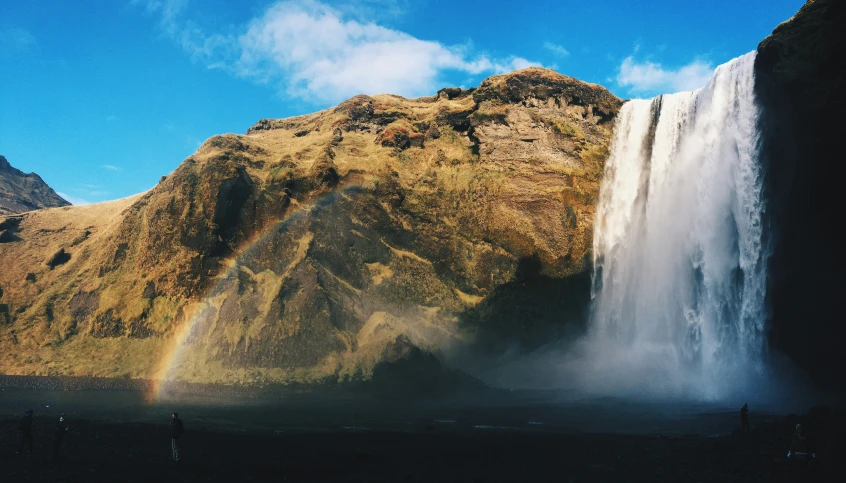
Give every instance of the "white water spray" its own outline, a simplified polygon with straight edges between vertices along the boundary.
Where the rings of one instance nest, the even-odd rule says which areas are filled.
[[[626,102],[619,114],[601,191],[594,236],[594,293],[591,330],[584,346],[578,377],[582,385],[596,391],[618,394],[627,392],[712,399],[725,398],[764,370],[766,255],[762,242],[762,177],[758,159],[757,108],[754,101],[753,52],[720,66],[702,90]]]

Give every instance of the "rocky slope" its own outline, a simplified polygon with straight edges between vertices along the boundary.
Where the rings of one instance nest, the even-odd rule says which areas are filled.
[[[780,25],[759,45],[756,63],[756,93],[762,108],[762,144],[767,170],[770,222],[774,232],[770,295],[773,313],[771,343],[775,349],[786,354],[820,383],[833,385],[842,390],[842,375],[846,368],[846,326],[843,322],[842,296],[846,291],[846,267],[842,245],[841,209],[844,173],[842,136],[846,129],[846,46],[846,3],[834,0],[809,0],[794,17]]]
[[[47,207],[55,207],[71,205],[67,201],[58,196],[37,174],[33,173],[26,174],[10,165],[6,158],[0,154],[0,216],[21,213]]]
[[[388,95],[358,96],[328,110],[301,117],[260,121],[244,135],[213,136],[152,190],[136,197],[93,206],[55,208],[0,219],[6,238],[1,244],[0,299],[0,372],[10,374],[50,374],[171,378],[204,382],[318,381],[369,378],[378,363],[420,357],[419,348],[449,360],[452,348],[472,346],[481,353],[533,347],[558,334],[569,318],[580,319],[589,294],[588,266],[595,206],[613,120],[622,102],[605,89],[536,67],[486,79],[477,90],[445,89],[431,98],[409,99]],[[547,295],[557,302],[527,306],[533,298]]]

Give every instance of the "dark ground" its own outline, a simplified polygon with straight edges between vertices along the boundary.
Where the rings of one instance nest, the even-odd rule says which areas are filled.
[[[169,425],[71,420],[58,466],[50,467],[55,418],[35,417],[35,454],[17,457],[17,418],[5,417],[0,420],[0,482],[91,482],[298,481],[321,482],[339,481],[362,482],[490,482],[703,481],[769,482],[846,481],[843,464],[843,426],[821,412],[801,419],[806,423],[819,456],[812,467],[796,467],[787,463],[785,456],[797,416],[757,424],[751,433],[717,437],[668,437],[492,430],[444,431],[434,424],[407,432],[333,431],[292,432],[252,434],[236,431],[208,430],[186,424],[186,432],[181,441],[182,460],[179,464],[170,461]]]

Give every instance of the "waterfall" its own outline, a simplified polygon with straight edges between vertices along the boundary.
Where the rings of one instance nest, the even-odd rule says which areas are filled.
[[[601,190],[594,235],[594,281],[590,329],[584,348],[587,359],[580,376],[584,384],[618,393],[637,390],[648,394],[690,396],[703,399],[722,399],[762,372],[766,348],[765,331],[766,251],[762,241],[762,175],[758,160],[758,110],[754,100],[753,52],[718,67],[706,86],[700,90],[626,102],[619,113]]]

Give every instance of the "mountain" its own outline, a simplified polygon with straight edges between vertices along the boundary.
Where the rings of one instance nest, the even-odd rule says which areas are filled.
[[[410,359],[430,361],[428,353],[445,360],[471,350],[484,354],[537,347],[566,330],[561,320],[582,323],[590,291],[590,258],[594,212],[613,122],[622,102],[603,88],[543,69],[532,68],[489,78],[475,89],[446,88],[433,97],[407,99],[391,95],[357,96],[332,109],[294,118],[261,120],[244,135],[215,135],[149,192],[127,199],[90,206],[53,208],[0,219],[9,241],[0,245],[0,320],[0,372],[8,374],[53,374],[116,377],[165,377],[201,382],[311,382],[369,378],[379,364]]]
[[[26,174],[10,165],[6,158],[0,154],[0,215],[8,215],[30,211],[48,207],[66,206],[71,204],[59,196],[35,173]]]

